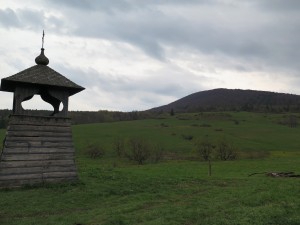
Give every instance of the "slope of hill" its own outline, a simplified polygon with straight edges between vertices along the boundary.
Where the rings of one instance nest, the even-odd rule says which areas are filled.
[[[162,106],[151,109],[148,111],[161,112],[169,112],[173,110],[177,112],[187,112],[210,111],[238,110],[251,111],[300,111],[300,95],[289,94],[272,92],[262,91],[247,90],[235,89],[212,89],[214,90],[203,91],[191,94],[167,105]]]

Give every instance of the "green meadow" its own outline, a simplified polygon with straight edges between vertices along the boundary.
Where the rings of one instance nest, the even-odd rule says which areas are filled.
[[[215,113],[176,114],[172,116],[165,114],[153,119],[94,124],[76,125],[72,126],[79,177],[78,183],[66,184],[48,184],[37,186],[0,190],[0,225],[7,225],[112,225],[150,224],[157,225],[190,225],[194,224],[213,225],[253,225],[300,225],[300,178],[276,178],[265,176],[264,172],[294,172],[300,175],[300,126],[290,127],[290,114],[275,114],[236,112]],[[118,157],[115,148],[116,141],[121,139],[126,142],[132,138],[142,139],[163,149],[162,157],[157,163],[147,159],[142,166],[124,157]],[[224,161],[214,158],[212,162],[212,175],[208,177],[208,163],[202,160],[195,148],[195,142],[205,139],[217,144],[221,139],[234,144],[237,154],[237,160]],[[89,153],[90,146],[98,147],[105,154],[101,157],[92,158]],[[5,135],[5,130],[0,130],[1,140]],[[292,114],[299,120],[300,114]],[[252,176],[253,173],[261,173]]]

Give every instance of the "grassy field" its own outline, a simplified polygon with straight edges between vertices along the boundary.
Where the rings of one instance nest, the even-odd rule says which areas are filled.
[[[253,172],[292,171],[300,175],[300,127],[292,128],[285,124],[290,115],[285,114],[264,114],[239,112],[237,113],[205,113],[176,115],[172,117],[167,115],[157,119],[73,126],[73,135],[76,148],[76,158],[80,180],[75,184],[56,184],[37,187],[26,187],[15,190],[0,190],[0,225],[30,225],[28,224],[84,225],[163,224],[161,225],[176,224],[188,225],[195,224],[243,224],[274,225],[289,224],[293,225],[300,224],[300,178],[273,178],[263,175],[247,176]],[[165,159],[158,163],[148,163],[140,165],[122,158],[117,158],[114,149],[115,138],[142,138],[163,147]],[[239,159],[234,161],[225,161],[213,160],[212,165],[212,177],[207,176],[207,163],[200,160],[195,151],[194,141],[205,138],[215,142],[225,139],[235,144],[239,151]],[[106,151],[103,158],[91,159],[87,153],[88,145],[100,146]],[[184,136],[191,136],[192,140],[187,140]],[[5,131],[1,130],[0,134],[3,138]]]

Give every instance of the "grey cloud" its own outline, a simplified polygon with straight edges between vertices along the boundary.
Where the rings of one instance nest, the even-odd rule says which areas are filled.
[[[22,25],[27,28],[35,30],[44,28],[44,24],[45,16],[43,12],[42,11],[25,9],[23,10],[18,10],[17,12],[20,19],[21,22],[22,20]]]
[[[4,9],[0,9],[0,22],[3,26],[7,28],[14,27],[20,27],[21,25],[21,23],[18,18],[16,14],[12,9],[8,8]]]
[[[91,1],[87,0],[74,0],[70,1],[66,0],[53,0],[47,3],[48,4],[52,6],[64,7],[66,7],[78,9],[83,10],[93,10],[94,7],[93,6]]]
[[[118,3],[101,3],[108,4],[119,12],[112,15],[102,14],[106,9],[102,7],[102,11],[91,13],[87,11],[81,12],[80,16],[74,18],[73,14],[66,14],[67,19],[71,21],[71,16],[76,27],[74,31],[76,35],[86,37],[101,38],[126,42],[141,49],[150,56],[159,60],[166,60],[165,47],[179,48],[189,50],[196,50],[203,54],[214,55],[222,54],[238,61],[247,63],[248,67],[259,68],[263,63],[268,67],[274,67],[275,70],[281,67],[287,69],[299,69],[298,59],[300,54],[294,51],[299,45],[299,40],[295,37],[299,37],[300,18],[292,19],[288,17],[278,19],[275,15],[266,15],[261,12],[259,6],[255,5],[248,6],[250,11],[258,14],[252,15],[250,13],[242,14],[238,14],[241,18],[228,14],[227,18],[223,21],[218,18],[214,18],[213,12],[205,12],[209,15],[205,17],[199,16],[192,21],[191,19],[192,15],[178,16],[172,14],[172,11],[161,11],[159,7],[162,3],[171,5],[171,2],[162,1],[163,3],[148,2],[147,6],[134,11],[123,10],[113,5]],[[241,4],[237,4],[235,10],[242,10],[247,11],[247,7]],[[224,3],[217,7],[226,12],[228,9]],[[127,1],[126,9],[133,8],[129,6],[134,1]],[[235,20],[239,20],[239,27],[235,26]],[[176,2],[172,6],[185,4]],[[203,9],[200,6],[199,11],[200,15]],[[195,2],[188,2],[197,6]],[[138,3],[133,7],[139,7]],[[248,17],[253,15],[253,19]]]
[[[296,11],[300,10],[300,1],[298,0],[283,0],[285,1],[279,0],[256,0],[256,4],[259,6],[261,6],[264,10],[271,11],[275,11],[279,12],[286,11]]]
[[[151,9],[146,8],[139,12],[133,14],[129,14],[122,12],[116,15],[108,17],[102,14],[86,15],[78,18],[77,25],[76,34],[82,36],[99,37],[124,41],[143,49],[146,53],[153,57],[163,60],[164,56],[163,45],[182,46],[186,46],[189,48],[197,49],[202,52],[212,54],[218,52],[235,56],[246,57],[259,57],[264,58],[271,54],[270,48],[260,41],[259,36],[269,36],[264,31],[264,27],[260,27],[258,20],[258,27],[253,30],[246,31],[242,31],[222,21],[222,26],[217,26],[211,21],[205,20],[204,22],[195,20],[193,24],[182,18],[163,13],[155,7]],[[268,42],[272,43],[272,36]]]
[[[288,14],[284,14],[284,10],[297,8],[300,3],[291,0],[282,2],[278,0],[270,1],[265,0],[252,2],[247,5],[244,0],[235,4],[234,10],[247,12],[248,9],[255,14],[250,18],[251,14],[241,15],[231,15],[232,7],[225,1],[210,1],[206,0],[200,1],[193,0],[189,1],[155,1],[149,0],[145,1],[131,0],[123,1],[119,0],[113,1],[92,1],[88,0],[82,1],[60,1],[56,0],[45,3],[50,7],[54,8],[63,14],[65,18],[61,19],[55,17],[45,18],[44,13],[40,11],[28,10],[22,10],[15,12],[9,9],[0,11],[1,21],[6,21],[11,18],[5,25],[10,26],[27,26],[37,29],[45,26],[54,31],[70,35],[73,34],[84,37],[101,38],[126,42],[139,48],[152,57],[161,60],[165,60],[165,46],[180,47],[196,50],[205,54],[224,54],[232,57],[246,60],[250,63],[260,60],[271,66],[285,65],[299,69],[296,59],[299,55],[293,51],[299,46],[298,37],[300,33],[300,18],[295,14],[291,19]],[[181,7],[199,8],[199,13],[194,20],[193,15],[186,15],[180,16],[172,13],[172,9],[168,10],[171,6],[179,11]],[[278,13],[265,15],[261,8],[269,6],[279,9],[283,7],[279,20]],[[220,20],[211,8],[218,7],[220,11],[229,12],[225,20]],[[239,20],[241,26],[244,22],[245,26],[235,27],[235,20]],[[65,7],[74,10],[61,10]],[[250,21],[253,27],[247,27]],[[204,4],[205,10],[201,8]],[[71,23],[71,26],[65,25]]]
[[[215,4],[220,2],[217,0],[184,0],[186,1],[178,0],[142,0],[144,1],[138,0],[101,0],[97,1],[91,0],[75,0],[71,1],[65,0],[53,0],[46,3],[52,7],[58,8],[63,7],[75,9],[79,10],[96,11],[100,10],[101,11],[109,14],[118,12],[123,11],[128,11],[148,8],[149,7],[164,6],[177,5],[175,6],[198,5],[210,5]]]
[[[84,87],[96,87],[100,89],[101,90],[108,91],[112,91],[116,92],[121,90],[122,89],[126,89],[126,87],[130,86],[128,90],[132,89],[131,85],[132,81],[125,78],[119,77],[114,76],[116,75],[107,74],[103,74],[100,72],[92,68],[87,69],[89,70],[84,70],[80,68],[67,67],[61,64],[53,64],[53,68],[63,74],[69,79],[83,86]]]
[[[112,39],[124,41],[139,47],[151,56],[160,60],[164,60],[164,53],[162,45],[170,43],[177,45],[190,45],[197,48],[201,47],[198,44],[202,37],[209,36],[206,38],[211,39],[210,33],[205,31],[206,27],[198,26],[194,27],[182,18],[174,16],[170,14],[167,15],[158,8],[163,5],[172,5],[177,7],[191,5],[211,4],[215,1],[124,1],[85,1],[88,3],[83,7],[81,2],[77,4],[77,0],[74,5],[67,1],[63,1],[63,5],[70,7],[75,7],[77,10],[84,9],[78,13],[83,15],[74,17],[74,11],[64,15],[71,21],[75,20],[76,27],[74,31],[76,35],[91,37]],[[207,45],[203,41],[204,50],[213,45]],[[112,11],[117,13],[107,15],[104,13]],[[200,29],[205,29],[200,34],[196,31]],[[50,5],[54,6],[53,1]],[[198,42],[194,40],[198,38]],[[128,12],[129,8],[132,11]]]
[[[0,25],[4,26],[6,28],[12,28],[27,29],[35,31],[41,32],[42,29],[45,29],[49,31],[54,31],[59,33],[63,33],[63,30],[65,30],[65,22],[62,20],[52,15],[47,17],[45,11],[41,10],[36,10],[27,8],[14,10],[13,10],[9,8],[2,10],[0,8]]]
[[[139,48],[144,50],[148,55],[158,59],[160,60],[164,60],[165,58],[164,50],[163,49],[160,43],[159,43],[150,37],[143,35],[145,36],[127,36],[127,34],[125,38],[123,35],[123,40],[124,40],[131,44],[139,47]]]
[[[88,87],[91,89],[94,87],[104,92],[120,96],[129,95],[136,95],[143,96],[152,93],[154,93],[159,96],[178,97],[182,97],[185,95],[203,88],[204,87],[196,83],[197,80],[204,80],[204,78],[195,77],[182,71],[173,71],[171,70],[161,71],[157,74],[154,74],[150,76],[139,79],[130,79],[128,74],[104,74],[91,68],[85,70],[78,68],[72,68],[59,64],[54,64],[53,68],[63,74],[68,78],[84,87]]]
[[[165,47],[179,48],[188,50],[196,50],[203,54],[213,55],[218,54],[223,54],[241,61],[246,61],[254,67],[256,62],[260,61],[271,67],[284,67],[292,69],[300,69],[297,60],[300,54],[294,51],[300,46],[299,36],[300,32],[300,17],[296,14],[291,16],[284,10],[291,9],[297,9],[300,2],[291,0],[282,2],[278,0],[270,1],[265,0],[249,2],[243,1],[234,4],[231,8],[228,2],[219,0],[211,1],[206,0],[200,1],[193,0],[189,1],[151,1],[126,0],[106,1],[60,1],[59,0],[46,2],[50,10],[54,8],[63,15],[62,19],[52,16],[46,19],[43,11],[25,10],[13,11],[9,9],[0,11],[1,21],[7,21],[4,26],[25,27],[29,26],[33,29],[40,29],[44,26],[54,32],[84,37],[99,38],[126,42],[141,49],[150,56],[162,61],[166,60]],[[186,8],[195,8],[199,11],[198,15],[180,15],[172,13],[172,8],[180,11],[181,7]],[[264,7],[274,7],[282,11],[267,14],[263,11]],[[214,10],[215,6],[224,13],[229,12],[225,17],[219,17]],[[245,12],[245,16],[241,13],[235,14],[240,11]],[[64,7],[73,10],[63,10]],[[235,26],[237,19],[239,26]]]
[[[50,30],[58,32],[62,32],[64,26],[65,26],[64,22],[60,19],[54,16],[51,16],[46,19],[46,27],[48,31]]]
[[[41,11],[34,10],[28,9],[23,9],[13,10],[9,8],[2,10],[0,8],[0,22],[4,27],[9,28],[20,28],[24,29],[25,28],[34,30],[38,28],[39,29],[44,27],[44,23],[45,17],[43,12]]]
[[[69,1],[53,0],[46,3],[47,4],[52,7],[58,8],[60,7],[64,7],[76,10],[93,11],[100,11],[104,13],[111,14],[115,13],[117,11],[125,11],[129,10],[134,7],[134,5],[129,3],[127,2],[129,1],[119,0],[112,0],[114,1],[108,0],[102,0],[98,1],[90,0],[77,0]]]

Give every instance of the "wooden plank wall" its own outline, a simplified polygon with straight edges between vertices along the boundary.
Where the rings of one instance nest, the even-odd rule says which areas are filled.
[[[0,160],[0,187],[16,187],[24,185],[30,185],[48,182],[58,182],[73,181],[77,180],[77,171],[75,163],[75,153],[72,138],[72,134],[70,120],[67,118],[28,116],[20,116],[14,115],[11,116]]]

